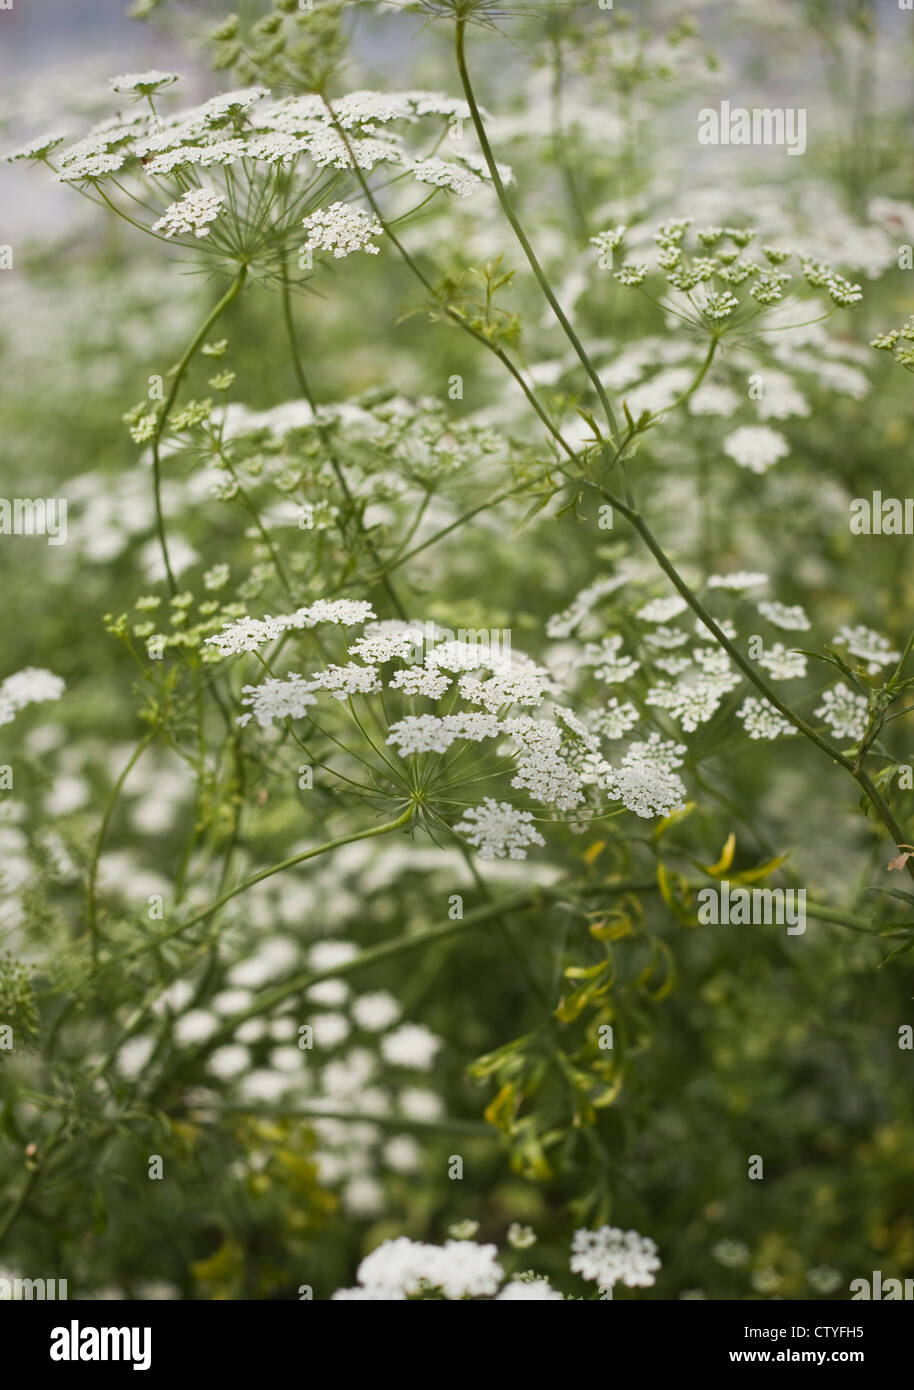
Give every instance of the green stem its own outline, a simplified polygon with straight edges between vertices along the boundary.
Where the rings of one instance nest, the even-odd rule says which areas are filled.
[[[376,549],[365,529],[361,514],[352,495],[343,469],[338,459],[329,433],[319,420],[316,401],[305,373],[292,316],[291,301],[288,283],[284,276],[281,293],[284,319],[295,373],[304,396],[310,407],[315,427],[341,489],[350,513],[376,567],[376,575],[399,617],[404,621],[408,621],[407,613],[384,569]]]
[[[516,215],[507,194],[492,151],[476,100],[465,59],[465,41],[466,19],[458,18],[456,25],[456,59],[461,81],[481,150],[490,174],[497,197],[546,299],[595,389],[606,417],[611,435],[617,435],[615,418],[606,392],[589,356],[564,312]]]
[[[241,290],[247,275],[247,266],[243,264],[230,287],[209,313],[197,331],[175,369],[172,383],[161,412],[158,416],[152,440],[153,478],[157,531],[168,582],[172,596],[177,592],[177,585],[171,568],[167,545],[161,497],[161,477],[160,444],[168,418],[191,360],[216,321]]]
[[[100,860],[112,816],[124,785],[130,773],[159,731],[153,728],[140,742],[125,765],[113,786],[105,810],[91,860],[87,883],[87,909],[88,929],[93,972],[97,964],[98,944],[97,921],[98,916],[97,903],[97,879]]]
[[[414,809],[411,803],[396,820],[365,830],[360,830],[337,838],[298,854],[249,876],[185,922],[158,936],[154,941],[148,942],[131,953],[128,958],[132,958],[158,948],[164,942],[184,933],[208,918],[235,897],[264,880],[297,865],[351,843],[383,835],[406,826],[412,818]]]

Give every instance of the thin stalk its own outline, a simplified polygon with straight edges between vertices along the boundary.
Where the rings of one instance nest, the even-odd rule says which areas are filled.
[[[168,583],[172,595],[177,594],[177,586],[171,566],[168,552],[161,498],[161,477],[160,444],[168,418],[189,365],[197,350],[216,321],[242,289],[247,275],[247,265],[242,265],[235,279],[227,291],[211,310],[195,334],[175,369],[173,380],[162,409],[158,416],[152,439],[153,479],[157,531]]]

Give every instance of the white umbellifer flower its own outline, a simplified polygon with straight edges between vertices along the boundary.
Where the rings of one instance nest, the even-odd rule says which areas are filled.
[[[63,679],[43,668],[27,667],[5,679],[0,686],[0,725],[12,722],[17,712],[31,704],[59,700],[66,688]]]
[[[456,730],[446,718],[429,715],[407,716],[391,725],[387,743],[396,747],[401,756],[416,753],[432,752],[444,753],[459,736]]]
[[[729,317],[739,305],[739,299],[730,291],[712,292],[707,294],[703,310],[706,315],[716,321],[721,321]]]
[[[635,616],[642,621],[661,624],[685,611],[688,606],[683,598],[677,595],[653,600],[638,611]]]
[[[775,643],[758,657],[758,663],[768,670],[773,680],[783,680],[799,678],[806,674],[807,658],[800,652],[788,650],[782,643]]]
[[[206,571],[203,576],[204,587],[209,591],[217,591],[225,586],[230,577],[230,568],[227,563],[223,562],[215,565]]]
[[[270,727],[274,719],[303,717],[308,706],[316,704],[316,698],[301,675],[289,672],[287,680],[268,678],[258,686],[242,686],[242,704],[250,707],[252,712],[238,717],[237,722],[244,726],[253,716],[262,728]]]
[[[390,688],[397,689],[409,697],[422,696],[435,700],[439,699],[451,685],[451,677],[427,666],[411,665],[403,668],[396,673],[389,683]]]
[[[61,183],[96,179],[120,169],[125,162],[126,154],[118,151],[111,153],[99,153],[69,162],[56,176],[56,182]]]
[[[54,131],[35,138],[11,151],[3,157],[6,162],[45,160],[53,149],[62,144],[67,135],[63,132]]]
[[[817,1266],[807,1270],[807,1279],[811,1287],[820,1294],[826,1294],[834,1292],[841,1285],[841,1275],[839,1271],[830,1266]]]
[[[476,173],[460,164],[444,160],[437,156],[419,161],[414,165],[413,173],[417,181],[434,186],[446,188],[460,197],[471,196],[484,182]]]
[[[483,645],[455,639],[440,643],[431,649],[426,656],[426,665],[440,667],[453,672],[471,672],[485,666],[488,652]]]
[[[372,666],[361,666],[356,663],[349,663],[345,666],[331,665],[311,678],[309,684],[312,689],[321,688],[327,690],[338,700],[344,700],[355,694],[370,694],[378,692],[381,688],[377,668]]]
[[[805,398],[797,391],[788,375],[775,371],[768,367],[765,373],[763,396],[756,402],[759,420],[774,419],[785,419],[793,416],[806,417],[810,415],[811,409]]]
[[[396,746],[402,757],[411,753],[432,752],[444,753],[455,741],[464,740],[478,742],[498,735],[502,727],[494,715],[470,712],[439,717],[430,715],[407,716],[390,726],[387,743]]]
[[[108,80],[112,90],[119,93],[147,96],[175,83],[180,80],[180,74],[157,70],[151,70],[141,73],[123,74]]]
[[[602,639],[599,644],[587,643],[580,659],[581,664],[592,666],[596,678],[608,684],[624,683],[640,669],[640,662],[620,654],[620,650],[623,640],[621,636],[611,636]]]
[[[707,582],[709,588],[721,588],[728,591],[738,592],[750,588],[760,586],[768,582],[768,576],[762,572],[737,571],[724,575],[711,575]]]
[[[299,609],[293,614],[279,620],[289,627],[296,628],[311,628],[320,623],[328,623],[345,626],[358,626],[375,617],[374,611],[370,602],[362,600],[339,599],[335,600],[319,599],[313,603]]]
[[[371,1288],[353,1287],[340,1289],[331,1294],[331,1301],[406,1301],[406,1294],[395,1292],[380,1288]]]
[[[207,1061],[207,1066],[215,1075],[224,1080],[229,1080],[248,1070],[251,1064],[251,1056],[249,1050],[238,1043],[226,1045],[213,1051]]]
[[[394,1031],[384,1036],[381,1042],[381,1051],[385,1060],[391,1064],[423,1071],[430,1070],[435,1056],[441,1046],[441,1039],[423,1024],[404,1023]]]
[[[685,746],[669,741],[662,741],[658,733],[653,733],[647,741],[634,743],[624,756],[618,769],[611,767],[603,784],[611,800],[622,800],[626,808],[642,818],[670,815],[672,811],[682,809],[685,804],[685,787],[674,770],[682,765],[682,756],[686,751]]]
[[[536,706],[541,704],[546,694],[555,688],[548,672],[532,663],[524,665],[507,664],[494,668],[491,677],[481,680],[469,674],[462,675],[458,683],[461,695],[470,702],[482,704],[492,714],[507,705]]]
[[[216,1014],[202,1009],[194,1009],[178,1017],[173,1026],[173,1032],[176,1041],[181,1044],[203,1041],[217,1031],[220,1026],[220,1020]]]
[[[811,626],[810,620],[801,606],[797,605],[790,606],[776,601],[761,601],[757,606],[759,613],[775,626],[785,630],[809,630]]]
[[[307,999],[309,1003],[313,1001],[323,1006],[336,1008],[342,1006],[350,996],[350,989],[344,980],[328,979],[311,986],[307,991]],[[292,1025],[292,1032],[294,1032],[294,1020],[288,1020]],[[274,1025],[272,1031],[272,1036],[277,1036]]]
[[[361,1262],[358,1271],[360,1287],[387,1298],[399,1298],[439,1289],[447,1300],[494,1295],[501,1283],[504,1273],[497,1262],[497,1248],[493,1245],[481,1245],[469,1240],[449,1241],[442,1247],[420,1243],[403,1237],[386,1241]]]
[[[648,272],[648,266],[646,262],[630,262],[625,264],[617,271],[613,272],[615,278],[628,287],[637,287],[643,282]]]
[[[246,1100],[268,1104],[278,1101],[288,1090],[290,1086],[289,1078],[268,1068],[259,1068],[244,1076],[238,1087],[240,1095]]]
[[[655,1271],[660,1268],[658,1249],[654,1241],[631,1230],[626,1232],[610,1226],[603,1226],[595,1231],[581,1229],[574,1233],[570,1269],[604,1288],[611,1288],[619,1281],[629,1287],[647,1287],[655,1284]]]
[[[407,627],[400,630],[386,630],[374,623],[348,648],[349,654],[372,663],[380,664],[394,660],[409,661],[415,656],[417,646],[422,640],[422,629]]]
[[[139,1075],[150,1059],[155,1049],[155,1039],[151,1036],[146,1035],[132,1038],[122,1045],[117,1054],[116,1061],[117,1069],[125,1076],[133,1078]]]
[[[443,1106],[440,1098],[435,1092],[417,1087],[408,1087],[399,1093],[398,1100],[398,1109],[401,1114],[413,1120],[434,1120],[440,1118],[443,1112]]]
[[[567,609],[549,619],[546,626],[546,636],[555,639],[569,637],[589,613],[599,599],[613,592],[627,582],[625,577],[609,576],[598,581],[581,591]]]
[[[845,646],[849,652],[866,662],[868,674],[877,675],[882,665],[895,664],[900,658],[900,652],[892,649],[887,639],[869,628],[861,625],[854,627],[842,626],[833,640],[837,644]]]
[[[729,416],[739,408],[742,399],[728,387],[706,382],[689,399],[688,406],[690,413],[698,415],[710,415]]]
[[[495,1301],[564,1301],[564,1296],[552,1287],[546,1279],[525,1280],[515,1279],[506,1284],[496,1296]]]
[[[613,696],[604,708],[592,716],[592,724],[606,739],[613,740],[620,738],[638,722],[638,711],[629,701],[622,704]]]
[[[220,1015],[230,1015],[246,1009],[251,1003],[254,995],[248,990],[237,988],[231,988],[222,991],[212,999],[211,1006]]]
[[[221,632],[206,638],[206,642],[217,647],[223,656],[255,651],[259,647],[283,634],[284,628],[283,619],[267,616],[261,620],[245,616],[233,622],[225,624]]]
[[[737,712],[738,716],[751,740],[772,740],[780,736],[793,733],[794,728],[766,698],[747,697]]]
[[[275,937],[259,944],[256,954],[235,964],[228,973],[227,980],[232,987],[256,988],[288,970],[299,958],[298,949],[294,942],[280,937]]]
[[[332,1013],[325,1013],[315,1017],[312,1023],[314,1043],[320,1048],[332,1048],[347,1038],[351,1030],[349,1022],[342,1014]]]
[[[226,196],[211,189],[190,189],[180,200],[170,205],[160,219],[153,224],[152,231],[164,230],[166,237],[191,234],[198,238],[209,236],[210,225],[218,217]]]
[[[722,675],[687,677],[675,685],[663,682],[650,689],[645,699],[646,704],[666,709],[682,726],[686,731],[694,731],[700,724],[710,720],[719,707],[724,694],[739,684],[741,678],[737,673],[729,672]]]
[[[850,739],[857,741],[864,736],[868,720],[868,702],[866,696],[854,694],[844,683],[838,683],[834,688],[823,692],[822,703],[814,712],[816,717],[821,718],[837,737]]]
[[[362,995],[354,1001],[351,1010],[352,1016],[358,1026],[366,1031],[376,1032],[381,1031],[388,1027],[400,1017],[401,1009],[399,1002],[389,993],[384,990]]]
[[[783,436],[765,426],[742,426],[726,437],[723,442],[723,450],[740,466],[762,475],[777,461],[789,453],[789,445]]]
[[[503,730],[511,739],[516,755],[516,772],[511,784],[515,788],[527,790],[534,799],[544,804],[551,804],[562,810],[570,810],[583,801],[582,778],[560,752],[562,737],[561,730],[547,720],[536,720],[527,715],[504,721]]]
[[[530,812],[519,810],[506,802],[499,802],[487,797],[481,805],[468,809],[464,814],[464,818],[454,827],[456,832],[465,836],[468,842],[477,848],[481,859],[489,860],[499,858],[526,859],[527,847],[532,844],[543,846],[546,842],[532,824],[533,817]]]
[[[743,1242],[728,1238],[722,1238],[711,1249],[712,1257],[729,1269],[744,1266],[750,1258],[750,1248]]]
[[[522,1250],[530,1248],[537,1242],[537,1236],[532,1227],[522,1225],[516,1222],[512,1222],[507,1231],[507,1237],[508,1243],[513,1249]]]
[[[386,1165],[396,1172],[405,1173],[415,1172],[421,1167],[422,1152],[415,1139],[407,1134],[392,1137],[382,1148],[382,1158]]]
[[[622,223],[613,228],[608,229],[590,238],[590,243],[595,246],[601,256],[614,251],[621,245],[628,227]]]
[[[331,251],[335,258],[341,258],[358,251],[364,251],[370,254],[378,254],[379,249],[371,239],[382,234],[384,228],[374,215],[352,205],[338,201],[327,208],[318,210],[310,216],[303,219],[303,226],[310,233],[304,247],[311,250]]]
[[[352,960],[358,953],[358,948],[353,942],[330,940],[315,944],[308,953],[308,964],[317,973],[329,971]]]
[[[688,634],[680,628],[661,625],[644,635],[644,642],[651,647],[663,649],[673,649],[684,644],[688,640]]]

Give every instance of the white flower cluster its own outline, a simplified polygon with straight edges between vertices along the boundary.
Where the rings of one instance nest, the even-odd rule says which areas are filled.
[[[785,680],[799,678],[805,676],[807,667],[807,658],[799,651],[788,650],[782,643],[775,643],[758,656],[758,664],[766,669],[773,680]]]
[[[718,648],[697,646],[688,662],[685,657],[677,659],[676,668],[679,679],[674,685],[665,680],[652,687],[645,698],[646,704],[663,708],[687,731],[692,731],[712,717],[719,707],[724,695],[739,685],[741,677],[732,667],[726,653]]]
[[[5,679],[0,686],[0,725],[12,722],[17,712],[31,704],[59,700],[65,689],[64,680],[46,669],[27,667]]]
[[[782,435],[765,426],[744,426],[735,430],[724,439],[722,449],[740,466],[760,475],[764,473],[781,458],[789,453],[789,445]]]
[[[477,848],[481,859],[490,860],[500,858],[523,859],[530,844],[545,846],[545,840],[532,825],[533,817],[530,812],[519,810],[507,802],[499,802],[487,797],[483,804],[467,810],[462,821],[454,827],[457,832],[464,835],[470,844]]]
[[[287,680],[269,678],[258,686],[247,685],[242,688],[243,697],[241,703],[250,707],[251,713],[239,717],[237,722],[244,726],[253,716],[262,728],[269,727],[274,720],[287,717],[302,718],[308,706],[316,703],[316,698],[311,692],[311,688],[301,675],[290,672]]]
[[[868,674],[875,675],[879,673],[881,666],[896,663],[900,658],[900,652],[893,650],[887,639],[863,625],[854,627],[842,626],[833,640],[836,644],[844,646],[853,655],[858,657],[866,663]]]
[[[338,1290],[332,1297],[336,1300],[358,1300],[377,1299],[396,1301],[431,1292],[438,1292],[447,1300],[492,1296],[498,1289],[503,1277],[503,1271],[497,1261],[497,1246],[480,1245],[472,1241],[449,1241],[441,1247],[414,1241],[401,1237],[384,1242],[360,1263],[357,1273],[359,1288]]]
[[[772,740],[783,735],[795,732],[793,727],[779,712],[771,702],[764,698],[746,697],[737,714],[751,740]]]
[[[198,238],[209,236],[210,224],[218,217],[226,196],[211,189],[192,189],[185,193],[181,199],[168,207],[162,217],[153,224],[152,231],[164,230],[166,237],[191,234]]]
[[[347,626],[356,626],[375,616],[370,603],[359,600],[318,600],[314,604],[300,608],[294,614],[256,619],[246,616],[224,625],[222,632],[206,638],[207,643],[216,646],[222,655],[231,655],[251,651],[280,636],[289,629],[311,628],[320,623],[329,623]]]
[[[632,1230],[626,1231],[606,1225],[595,1231],[578,1230],[573,1238],[570,1268],[584,1278],[597,1283],[602,1288],[613,1288],[618,1281],[629,1287],[649,1287],[655,1283],[655,1272],[661,1264],[656,1243]]]
[[[123,74],[109,80],[109,84],[114,92],[142,96],[148,96],[180,80],[180,74],[158,70],[149,70],[142,73]]]
[[[764,572],[735,571],[725,575],[711,575],[707,582],[709,588],[720,588],[728,591],[739,592],[749,588],[758,587],[768,582],[768,577]]]
[[[682,765],[682,756],[686,751],[685,745],[663,740],[656,731],[644,742],[633,743],[622,759],[619,768],[610,768],[608,777],[603,784],[611,799],[621,800],[626,808],[643,818],[669,815],[685,806],[685,788],[675,769]]]
[[[201,105],[172,114],[118,116],[95,125],[83,138],[61,152],[60,181],[80,182],[101,179],[123,168],[158,177],[194,167],[228,166],[245,159],[279,166],[307,157],[316,168],[373,170],[379,164],[390,164],[411,172],[418,181],[448,188],[464,197],[481,187],[489,172],[478,154],[463,151],[451,159],[419,157],[411,153],[401,135],[382,127],[397,122],[412,126],[428,117],[468,116],[466,104],[437,93],[352,93],[335,102],[333,112],[318,95],[287,96],[273,100],[268,89],[253,87],[216,95]],[[177,80],[177,74],[153,71],[113,78],[113,90],[139,98],[149,98]],[[506,182],[511,178],[510,168],[499,169]]]
[[[303,226],[309,234],[305,245],[306,249],[331,252],[334,258],[341,258],[361,250],[374,255],[378,254],[379,249],[371,239],[383,233],[382,225],[374,215],[344,202],[338,201],[326,208],[318,210],[303,220]]]
[[[816,717],[821,718],[837,738],[847,738],[856,742],[863,737],[867,726],[868,710],[868,702],[866,696],[854,694],[843,682],[823,693],[822,703],[815,711]]]
[[[773,625],[784,630],[809,630],[811,626],[810,620],[801,606],[797,605],[792,606],[773,601],[762,601],[757,606],[758,612]]]

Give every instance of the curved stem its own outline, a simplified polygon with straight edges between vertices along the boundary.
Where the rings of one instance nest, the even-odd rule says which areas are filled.
[[[146,943],[127,956],[132,958],[158,948],[162,943],[186,932],[215,913],[229,901],[265,879],[299,864],[353,842],[383,835],[406,826],[413,817],[413,807],[411,802],[407,809],[395,820],[369,829],[356,831],[307,850],[249,876],[185,922],[159,935],[154,941]]]
[[[465,59],[465,40],[466,20],[460,17],[456,24],[456,59],[461,81],[481,150],[489,171],[497,197],[546,299],[592,383],[607,419],[611,435],[615,436],[617,432],[614,414],[605,390],[589,356],[564,312],[517,217],[509,200],[491,148],[476,100]]]
[[[365,529],[361,514],[355,502],[342,467],[336,455],[329,433],[319,420],[316,402],[305,373],[292,317],[291,302],[288,284],[284,277],[281,292],[284,319],[294,367],[301,390],[311,409],[315,427],[344,496],[350,513],[376,567],[376,575],[398,615],[404,621],[408,621],[407,613],[384,569],[376,549]]]
[[[157,531],[168,583],[173,596],[177,591],[177,585],[171,568],[167,545],[161,499],[161,479],[160,446],[163,432],[182,382],[193,356],[216,321],[241,290],[247,275],[247,266],[243,264],[230,287],[209,313],[195,334],[175,369],[174,377],[161,412],[158,416],[152,440],[153,480]]]
[[[130,773],[159,731],[153,728],[140,742],[125,765],[113,786],[103,817],[90,864],[87,885],[87,914],[91,956],[93,971],[97,964],[98,943],[97,922],[97,879],[100,860],[112,816],[124,785]]]

